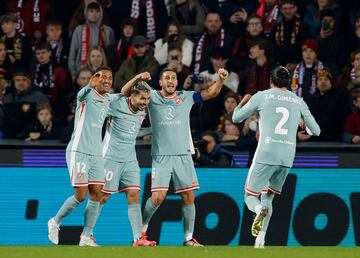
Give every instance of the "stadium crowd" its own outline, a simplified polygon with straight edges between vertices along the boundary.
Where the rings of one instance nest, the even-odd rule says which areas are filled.
[[[123,0],[119,1],[103,0],[64,1],[56,0],[7,0],[0,7],[1,16],[0,57],[0,138],[23,139],[27,141],[43,139],[61,139],[68,143],[72,132],[77,92],[88,83],[94,71],[104,65],[112,68],[114,76],[113,91],[117,94],[127,81],[141,72],[149,72],[152,78],[151,85],[154,89],[161,89],[158,83],[160,71],[166,67],[176,71],[179,82],[178,90],[205,90],[219,78],[216,72],[219,68],[226,68],[230,74],[217,98],[194,106],[190,116],[193,138],[205,141],[210,145],[202,148],[206,157],[198,155],[199,162],[205,162],[207,157],[223,157],[220,164],[227,163],[227,153],[219,146],[220,142],[235,142],[237,148],[254,150],[257,143],[258,119],[256,113],[241,124],[234,124],[231,119],[233,111],[245,94],[252,94],[270,88],[270,71],[277,65],[283,65],[292,71],[291,90],[304,99],[321,128],[322,134],[317,137],[310,136],[299,126],[298,141],[330,141],[360,144],[360,1],[312,0]]]

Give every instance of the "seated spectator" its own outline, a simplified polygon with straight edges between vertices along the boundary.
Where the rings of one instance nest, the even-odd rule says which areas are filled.
[[[336,32],[336,26],[339,26],[334,22],[336,22],[335,17],[335,13],[331,10],[325,10],[321,12],[321,28],[320,32],[317,36],[316,39],[319,45],[319,59],[323,62],[324,66],[331,70],[332,74],[337,75],[339,70],[341,56],[339,55],[341,51],[342,45],[341,39]]]
[[[277,20],[278,20],[280,15],[279,10],[279,1],[275,0],[262,0],[260,5],[256,12],[259,17],[261,17],[264,28],[264,31],[265,35],[269,36],[273,28],[275,28],[277,24]]]
[[[272,39],[275,44],[275,59],[279,64],[287,67],[292,70],[298,62],[300,58],[300,49],[302,42],[302,23],[301,18],[299,14],[297,14],[297,8],[295,0],[281,0],[279,5],[280,9],[281,15],[278,21],[272,31],[271,36]]]
[[[224,121],[225,119],[224,123],[225,123],[223,135],[220,138],[221,142],[236,142],[238,139],[239,141],[241,131],[243,128],[244,123],[238,124],[233,123],[232,118],[232,113],[230,114],[225,116]]]
[[[161,90],[161,88],[158,82],[160,78],[161,71],[164,69],[171,69],[175,71],[177,75],[178,83],[177,91],[178,90],[188,90],[191,85],[191,77],[190,79],[191,72],[190,68],[182,63],[182,55],[181,48],[179,48],[175,46],[171,46],[169,49],[167,57],[167,63],[166,63],[159,67],[157,75],[153,78],[153,87],[156,89]],[[185,83],[185,82],[188,77],[187,83]]]
[[[180,26],[176,22],[172,21],[173,22],[168,23],[166,32],[164,38],[158,39],[155,43],[155,48],[154,55],[161,66],[167,62],[167,54],[169,48],[177,48],[181,49],[182,55],[181,62],[186,66],[190,67],[192,60],[193,51],[194,43],[188,39],[186,37],[181,31]]]
[[[262,38],[258,38],[253,40],[250,44],[250,57],[252,60],[249,65],[246,77],[245,94],[250,94],[252,95],[259,91],[261,91],[270,88],[270,73],[274,66],[275,65],[272,59],[273,47],[269,41]]]
[[[342,141],[342,137],[344,132],[344,127],[346,118],[351,112],[351,104],[350,97],[346,92],[338,91],[333,86],[334,79],[329,69],[323,69],[318,71],[317,76],[317,88],[315,94],[310,97],[308,101],[309,110],[310,110],[321,129],[321,134],[317,137],[313,137],[308,135],[303,131],[298,132],[298,139],[301,140],[326,141]]]
[[[27,70],[30,68],[31,57],[32,53],[30,45],[26,38],[16,31],[17,25],[17,18],[15,14],[11,13],[8,13],[1,16],[0,20],[2,31],[4,35],[1,36],[1,40],[5,43],[6,48],[7,58],[10,62],[10,69],[12,72],[18,69],[22,69]]]
[[[0,78],[7,81],[11,79],[12,78],[12,74],[10,72],[10,64],[8,58],[7,59],[6,48],[5,43],[2,41],[0,41]],[[5,87],[10,86],[10,83],[7,83]]]
[[[51,47],[48,42],[44,41],[39,43],[35,46],[36,66],[34,70],[32,71],[33,85],[39,89],[42,93],[48,97],[52,106],[55,111],[55,115],[58,116],[63,113],[62,106],[61,106],[64,95],[69,88],[70,84],[70,80],[69,75],[66,69],[60,65],[56,65],[51,62]]]
[[[345,128],[343,137],[343,141],[347,143],[358,144],[360,144],[360,87],[357,87],[352,90],[353,109],[353,113],[347,117],[345,125]]]
[[[231,43],[229,37],[222,26],[222,22],[219,14],[217,13],[211,12],[207,14],[205,22],[205,31],[201,36],[199,40],[194,47],[195,54],[194,63],[194,73],[197,74],[205,70],[208,70],[211,66],[210,59],[210,55],[215,47],[225,47],[229,48]]]
[[[133,20],[129,18],[125,18],[127,19],[124,19],[121,25],[121,33],[120,38],[116,46],[115,51],[115,70],[117,70],[123,62],[133,54],[134,49],[132,43],[133,38],[137,33],[135,24]]]
[[[46,104],[38,106],[36,114],[36,119],[34,122],[30,123],[28,127],[21,132],[17,134],[16,139],[23,139],[26,141],[42,140],[49,139],[59,139],[62,128],[58,121],[54,119],[53,115],[53,111],[50,105]]]
[[[82,66],[86,65],[87,58],[89,51],[92,46],[98,46],[102,47],[106,51],[108,56],[114,54],[110,52],[112,51],[115,43],[115,38],[114,33],[112,28],[103,24],[102,23],[102,6],[95,2],[93,2],[88,4],[85,8],[86,20],[85,24],[77,26],[72,36],[70,48],[68,67],[69,71],[71,75],[74,82],[76,75]]]
[[[13,78],[14,82],[14,88],[4,98],[4,128],[3,132],[5,138],[15,138],[17,134],[26,128],[29,124],[35,120],[36,114],[36,110],[39,105],[44,104],[49,102],[48,98],[38,90],[31,86],[32,83],[31,78],[27,73],[18,71],[20,72],[15,73]]]
[[[349,90],[349,86],[352,81],[355,80],[360,80],[360,49],[356,49],[358,50],[353,51],[350,56],[351,63],[351,67],[345,67],[343,70],[342,74],[338,76],[336,83],[336,87],[339,89],[345,90]]]
[[[306,8],[306,11],[303,20],[307,37],[310,38],[314,38],[315,36],[319,34],[321,26],[321,17],[320,13],[325,10],[331,10],[335,12],[335,17],[336,23],[340,25],[341,17],[341,10],[338,5],[337,5],[335,0],[316,0]],[[339,25],[337,29],[338,29],[342,28]]]
[[[219,137],[215,132],[211,131],[207,131],[202,134],[202,140],[198,142],[198,147],[195,142],[196,149],[195,156],[194,160],[195,164],[201,167],[230,167],[232,162],[232,154],[228,151],[223,148],[219,143]]]
[[[220,117],[219,119],[219,123],[216,130],[217,131],[219,132],[223,130],[225,125],[225,116],[229,115],[233,112],[236,107],[240,102],[240,98],[239,95],[231,91],[230,91],[225,95],[224,100],[224,108],[223,113]]]
[[[94,46],[90,48],[88,57],[87,58],[87,63],[86,67],[94,73],[95,73],[96,69],[100,67],[101,66],[108,66],[107,58],[103,48],[98,46]]]
[[[255,14],[249,15],[246,21],[246,32],[243,34],[236,37],[233,44],[232,51],[231,63],[235,71],[245,70],[250,61],[249,57],[249,53],[250,43],[254,40],[259,37],[265,38],[263,31],[263,27],[261,22],[261,18]]]
[[[203,9],[197,0],[170,0],[170,10],[171,18],[177,22],[181,27],[182,32],[190,39],[194,40],[200,35],[204,28],[205,14]]]
[[[114,82],[113,84],[113,88],[115,92],[120,92],[122,87],[132,78],[137,74],[144,72],[150,72],[152,79],[156,75],[159,65],[150,49],[146,38],[141,35],[133,37],[134,53],[129,59],[125,60],[115,74]]]
[[[58,20],[52,19],[47,22],[46,27],[46,32],[47,36],[46,39],[49,44],[50,44],[51,48],[52,56],[51,54],[52,63],[56,65],[60,65],[66,68],[67,68],[68,64],[69,45],[68,44],[62,36],[62,25]]]
[[[312,95],[316,92],[316,78],[317,72],[323,68],[323,63],[317,59],[318,51],[318,43],[313,39],[307,39],[302,45],[302,59],[299,64],[295,67],[292,78],[291,87],[293,92],[298,96],[303,97],[305,101]]]

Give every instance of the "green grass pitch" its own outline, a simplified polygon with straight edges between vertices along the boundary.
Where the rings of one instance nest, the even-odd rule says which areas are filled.
[[[237,247],[223,246],[207,246],[202,248],[161,246],[155,247],[138,247],[116,246],[105,246],[93,248],[89,247],[85,248],[81,248],[77,246],[0,246],[0,258],[7,258],[16,257],[23,258],[63,257],[72,258],[100,258],[105,257],[118,258],[138,258],[198,258],[202,257],[207,258],[232,258],[236,257],[249,258],[360,258],[360,248],[356,247],[267,247],[264,249],[255,249],[251,247],[235,246]]]

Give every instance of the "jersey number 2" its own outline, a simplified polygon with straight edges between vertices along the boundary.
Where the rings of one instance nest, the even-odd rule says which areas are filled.
[[[282,115],[281,119],[280,120],[275,127],[275,134],[286,135],[287,135],[288,131],[288,129],[286,129],[282,128],[289,118],[289,113],[288,109],[287,109],[283,107],[277,107],[276,109],[276,113],[281,113]]]

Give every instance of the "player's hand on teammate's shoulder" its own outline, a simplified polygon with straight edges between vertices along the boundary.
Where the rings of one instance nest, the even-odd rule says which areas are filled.
[[[239,104],[241,106],[243,106],[251,99],[252,95],[248,94],[246,94],[241,100]]]
[[[305,130],[302,130],[297,133],[297,137],[299,141],[306,141],[310,139],[311,137],[311,136],[307,134]]]
[[[229,74],[227,70],[223,68],[221,68],[218,70],[218,74],[221,80],[226,80],[226,79],[229,75]]]
[[[137,79],[140,80],[150,81],[151,79],[151,74],[148,72],[144,72],[142,73],[141,73],[137,75]]]

